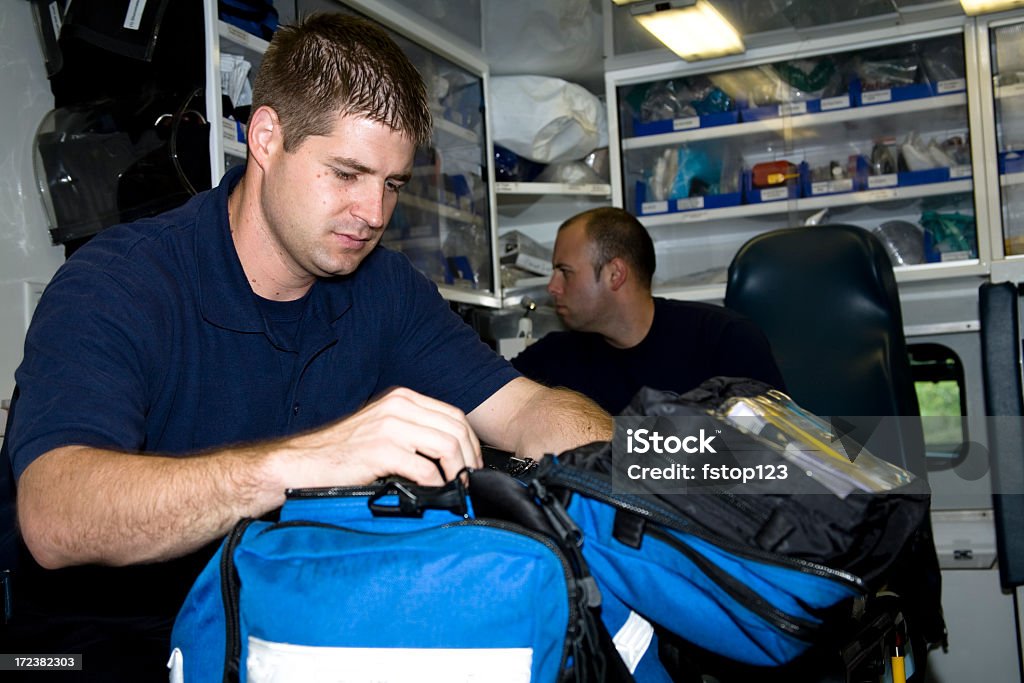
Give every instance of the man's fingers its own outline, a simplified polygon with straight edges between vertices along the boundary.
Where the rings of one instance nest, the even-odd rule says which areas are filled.
[[[399,432],[396,437],[405,441],[418,452],[442,461],[449,478],[454,474],[447,465],[448,455],[455,449],[461,454],[460,470],[463,465],[478,468],[483,465],[479,441],[463,413],[452,406],[406,389],[396,389],[383,397],[373,407],[384,412],[390,417],[452,437],[456,441],[450,442],[430,436],[428,432],[403,429],[401,425],[394,425]]]

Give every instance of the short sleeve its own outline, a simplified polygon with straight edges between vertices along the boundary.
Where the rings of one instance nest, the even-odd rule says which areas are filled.
[[[389,285],[373,295],[382,307],[383,322],[387,327],[384,346],[387,357],[383,359],[379,390],[394,386],[405,386],[453,405],[468,413],[513,379],[520,376],[519,372],[480,339],[479,335],[455,313],[437,291],[437,287],[412,266],[404,255],[385,251]]]

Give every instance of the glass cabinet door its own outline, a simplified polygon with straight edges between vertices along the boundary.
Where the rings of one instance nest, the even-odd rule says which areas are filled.
[[[493,272],[483,113],[483,92],[482,77],[398,35],[392,35],[420,71],[425,80],[434,121],[433,146],[418,151],[411,181],[402,188],[397,209],[382,239],[385,245],[404,252],[417,267],[438,284],[448,298],[459,298],[457,293],[491,295],[495,292]]]
[[[418,69],[425,82],[434,125],[434,134],[431,147],[417,151],[412,178],[401,190],[397,207],[382,239],[382,244],[406,254],[413,264],[437,284],[445,297],[452,300],[475,303],[493,298],[495,291],[487,175],[486,139],[484,134],[483,75],[454,62],[424,44],[412,41],[388,26],[382,25]],[[344,4],[332,8],[362,14]]]
[[[826,222],[853,224],[876,233],[886,246],[895,265],[916,271],[930,264],[977,261],[978,243],[975,227],[963,32],[928,39],[788,60],[737,69],[619,85],[616,90],[621,142],[623,205],[639,216],[655,237],[660,262],[655,284],[663,294],[687,296],[697,288],[723,284],[732,255],[748,238],[771,229]]]
[[[998,156],[1004,251],[1007,256],[1024,254],[1024,21],[990,29],[991,61],[993,76],[994,107],[996,119],[996,137]]]

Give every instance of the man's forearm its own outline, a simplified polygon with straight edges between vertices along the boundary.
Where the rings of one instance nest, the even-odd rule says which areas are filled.
[[[611,440],[613,431],[613,420],[603,409],[586,396],[567,389],[553,389],[544,387],[528,401],[518,419],[530,426],[521,432],[517,452],[534,457],[547,453],[559,453],[595,441]]]
[[[522,376],[509,382],[470,413],[470,422],[484,441],[496,447],[515,452],[518,456],[537,458],[547,453],[558,453],[590,442],[611,439],[613,428],[612,418],[595,403],[583,395],[566,389],[551,389]]]
[[[88,563],[119,565],[162,560],[188,553],[223,535],[240,517],[260,515],[283,502],[284,487],[274,487],[265,471],[266,453],[256,448],[242,447],[209,454],[181,458],[127,454],[79,446],[67,446],[44,454],[26,469],[19,481],[18,510],[23,537],[39,563],[49,568]]]
[[[425,485],[439,485],[465,467],[481,465],[479,444],[465,416],[458,409],[407,389],[393,389],[352,415],[315,430],[257,444],[230,447],[210,453],[179,457],[135,455],[79,446],[65,446],[44,454],[27,467],[18,481],[18,509],[23,538],[39,563],[49,568],[88,563],[119,565],[164,560],[188,553],[223,535],[242,517],[260,515],[281,505],[287,488],[359,485],[393,474]]]

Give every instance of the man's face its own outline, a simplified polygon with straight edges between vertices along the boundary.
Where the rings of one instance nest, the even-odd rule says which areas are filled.
[[[587,236],[582,222],[576,221],[559,231],[555,243],[552,260],[554,269],[547,289],[552,298],[557,313],[565,326],[573,330],[593,332],[599,330],[607,311],[607,287],[603,277],[595,278],[593,265],[594,257],[594,246]]]
[[[278,255],[293,274],[301,278],[305,274],[322,277],[352,273],[377,244],[396,206],[399,188],[410,178],[415,146],[407,137],[383,124],[358,117],[341,115],[329,136],[308,136],[297,148],[287,153],[281,146],[272,154],[266,170],[262,196],[262,208],[270,238],[282,252]]]

